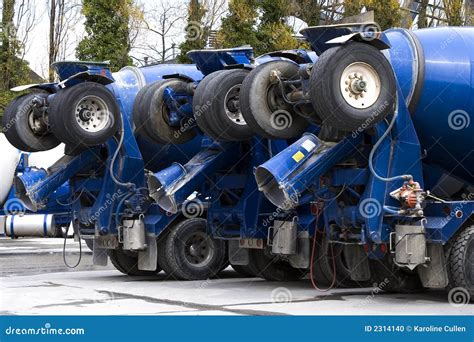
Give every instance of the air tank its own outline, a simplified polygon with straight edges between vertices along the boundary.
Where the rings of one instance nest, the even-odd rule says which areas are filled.
[[[391,47],[384,52],[393,66],[397,79],[407,103],[421,145],[425,163],[437,166],[469,183],[473,183],[474,157],[474,91],[474,27],[443,27],[410,31],[403,29],[391,29],[384,32]]]

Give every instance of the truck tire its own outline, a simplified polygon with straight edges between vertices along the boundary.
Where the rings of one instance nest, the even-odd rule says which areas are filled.
[[[204,280],[216,276],[220,271],[225,262],[226,255],[225,244],[223,240],[214,239],[207,234],[207,220],[200,218],[191,218],[182,221],[171,227],[165,243],[165,256],[166,262],[169,266],[168,273],[181,280]]]
[[[147,121],[143,119],[144,107],[144,102],[145,95],[150,88],[154,84],[147,84],[139,90],[135,98],[133,106],[133,113],[134,133],[143,137],[147,140],[151,142],[155,142],[151,136],[150,136],[146,130],[147,126]]]
[[[257,277],[259,273],[254,259],[251,256],[249,259],[249,264],[245,265],[231,265],[234,270],[240,274],[246,277]]]
[[[365,43],[351,42],[351,43],[329,49],[322,54],[314,65],[310,76],[310,97],[316,115],[322,120],[323,125],[327,125],[339,130],[349,132],[355,130],[360,127],[369,128],[381,121],[393,110],[395,102],[396,86],[395,77],[390,63],[380,51],[374,47]]]
[[[381,289],[382,291],[394,293],[414,293],[422,291],[424,289],[420,279],[416,271],[412,272],[397,267],[393,262],[390,256],[386,255],[383,259],[375,260],[370,260],[370,268],[373,282],[374,282],[373,286]]]
[[[261,249],[252,249],[251,252],[251,257],[254,261],[258,272],[258,276],[267,280],[272,281],[293,281],[301,279],[306,273],[304,270],[295,268],[291,266],[288,262],[281,260],[273,256],[267,255],[268,251]]]
[[[163,232],[158,236],[157,245],[157,258],[158,266],[163,270],[166,275],[167,280],[168,279],[177,279],[174,275],[171,267],[168,261],[166,253],[166,244],[169,233],[169,230],[167,230]]]
[[[243,82],[240,93],[240,109],[246,122],[253,131],[263,137],[273,139],[289,139],[298,137],[305,132],[309,124],[307,120],[295,112],[292,106],[285,102],[280,94],[280,89],[278,85],[273,83],[271,79],[271,75],[273,71],[279,71],[281,79],[286,80],[297,79],[299,68],[297,64],[293,62],[285,60],[266,62],[258,66],[250,72]]]
[[[329,257],[329,245],[326,239],[322,236],[316,236],[314,256],[313,265],[313,272],[312,276],[315,282],[318,287],[327,287],[331,286],[333,277],[333,266],[332,261]],[[334,286],[338,287],[337,286],[337,280]]]
[[[204,99],[205,94],[208,86],[211,81],[226,70],[220,70],[212,73],[208,75],[201,81],[199,83],[195,90],[193,98],[193,111],[194,117],[198,126],[205,135],[209,137],[216,136],[219,132],[219,130],[215,131],[212,127],[212,120],[211,116],[212,114],[209,109],[211,103],[207,103]]]
[[[357,283],[351,280],[350,275],[350,270],[346,267],[342,252],[342,245],[332,244],[332,250],[331,245],[324,235],[323,237],[318,237],[315,246],[316,249],[315,254],[315,259],[313,263],[313,277],[317,284],[326,287],[330,286],[332,284],[334,275],[334,266],[336,270],[336,280],[334,286],[337,287],[356,287]],[[333,257],[334,259],[334,265],[333,263]]]
[[[450,289],[460,287],[469,292],[471,302],[474,300],[474,270],[472,266],[474,263],[474,225],[466,228],[453,240],[449,254],[448,265],[449,285]]]
[[[120,125],[120,111],[116,100],[113,94],[103,85],[93,82],[83,82],[71,87],[58,91],[52,100],[49,109],[49,122],[51,126],[51,130],[55,136],[72,150],[90,147],[100,145],[104,143],[116,133]]]
[[[206,121],[207,127],[211,127],[210,133],[210,137],[218,141],[242,141],[247,140],[255,134],[246,123],[240,110],[240,93],[242,82],[249,73],[249,71],[244,69],[230,69],[218,74],[210,81],[206,85],[199,101],[210,108],[205,111],[205,115],[199,115]]]
[[[48,128],[42,120],[38,120],[42,114],[34,105],[32,101],[36,97],[47,97],[48,93],[41,91],[35,91],[28,94],[19,96],[9,103],[5,110],[2,121],[3,131],[7,139],[12,145],[20,150],[27,152],[33,152],[49,150],[59,145],[60,141],[48,130]]]
[[[142,127],[146,130],[148,136],[160,144],[183,144],[193,139],[196,135],[196,131],[189,127],[183,126],[187,123],[192,127],[192,118],[186,119],[178,126],[171,126],[168,121],[168,108],[165,102],[164,96],[166,88],[170,88],[174,91],[182,93],[186,93],[189,82],[175,78],[155,82],[143,96],[143,101],[141,114],[140,118],[142,123]]]
[[[119,271],[124,274],[132,276],[153,276],[159,273],[162,270],[157,266],[156,271],[146,271],[138,269],[138,254],[130,252],[119,249],[115,249],[113,250],[108,250],[108,255],[113,266]]]

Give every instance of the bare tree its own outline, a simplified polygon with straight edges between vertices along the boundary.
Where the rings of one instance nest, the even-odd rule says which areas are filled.
[[[65,57],[67,52],[71,45],[76,43],[77,40],[73,39],[70,34],[73,29],[81,20],[81,13],[80,15],[81,3],[77,0],[50,0],[49,5],[49,51],[48,58],[49,66],[60,59]],[[49,71],[49,80],[54,82],[54,73],[50,66]]]
[[[221,19],[228,9],[227,0],[203,0],[203,5],[206,10],[206,13],[204,19],[204,24],[206,28],[210,31],[212,31],[216,29]]]
[[[156,63],[163,63],[171,57],[175,57],[172,55],[175,45],[174,40],[180,33],[179,28],[183,25],[186,13],[185,9],[182,3],[171,3],[162,1],[149,10],[144,12],[144,16],[141,30],[141,37],[134,39],[134,44],[132,44],[132,48],[137,51],[142,58],[138,57],[133,57],[143,64],[143,57]]]
[[[21,53],[18,57],[23,60],[30,47],[30,36],[32,32],[38,24],[39,20],[36,13],[37,7],[35,0],[22,0],[16,3],[15,20],[15,25],[18,29],[17,30],[17,39],[20,45],[21,49]]]

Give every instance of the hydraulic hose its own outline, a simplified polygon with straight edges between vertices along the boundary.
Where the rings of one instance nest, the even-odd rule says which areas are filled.
[[[414,176],[410,175],[402,175],[391,177],[386,178],[381,176],[377,174],[373,166],[373,157],[377,149],[383,141],[390,133],[396,122],[398,115],[398,96],[395,97],[396,104],[394,112],[392,119],[383,135],[381,136],[372,149],[369,155],[369,168],[373,176],[381,181],[388,182],[400,179],[405,180],[412,180]]]
[[[129,188],[133,188],[135,185],[132,183],[124,183],[118,180],[115,176],[113,170],[115,163],[117,157],[122,147],[124,139],[124,121],[122,115],[120,115],[121,124],[120,127],[120,138],[115,151],[112,157],[111,162],[109,168],[110,174],[112,179],[117,185]]]

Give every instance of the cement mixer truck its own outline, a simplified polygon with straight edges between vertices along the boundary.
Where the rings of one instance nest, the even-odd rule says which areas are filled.
[[[473,28],[441,28],[413,31],[395,29],[379,33],[373,23],[306,28],[302,33],[313,50],[280,51],[254,58],[251,49],[193,51],[194,66],[173,66],[174,70],[127,68],[113,75],[104,64],[64,63],[56,65],[61,82],[35,86],[29,102],[13,102],[11,112],[18,116],[25,103],[41,110],[37,116],[39,131],[25,121],[8,138],[13,144],[49,148],[59,141],[66,143],[66,154],[54,168],[25,173],[15,179],[16,193],[32,211],[42,207],[49,194],[67,179],[76,197],[72,210],[75,229],[84,238],[94,239],[94,263],[103,264],[109,259],[122,273],[153,275],[162,270],[177,279],[203,279],[214,276],[229,262],[240,272],[274,281],[299,279],[308,274],[314,286],[359,286],[374,281],[385,282],[384,290],[411,291],[427,288],[457,288],[468,296],[473,295],[473,145],[471,120],[474,110],[473,84],[474,36]]]

